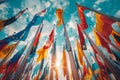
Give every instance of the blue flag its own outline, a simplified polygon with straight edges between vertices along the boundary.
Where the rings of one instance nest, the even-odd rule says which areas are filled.
[[[4,48],[9,42],[19,40],[25,41],[28,35],[30,30],[33,25],[35,26],[41,24],[43,20],[43,18],[45,17],[41,16],[41,14],[36,14],[32,20],[28,25],[26,28],[19,32],[7,37],[2,40],[0,40],[0,50]],[[41,10],[41,12],[42,12],[42,11]]]

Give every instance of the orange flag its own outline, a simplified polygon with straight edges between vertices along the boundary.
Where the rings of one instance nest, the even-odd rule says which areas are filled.
[[[62,16],[63,14],[63,10],[59,8],[56,10],[56,15],[58,19],[58,20],[57,26],[61,26],[59,25],[63,24],[63,20]]]

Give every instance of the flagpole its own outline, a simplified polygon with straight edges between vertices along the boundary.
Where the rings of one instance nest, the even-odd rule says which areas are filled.
[[[66,41],[68,48],[68,52],[70,60],[71,67],[72,71],[72,73],[74,80],[79,80],[78,72],[76,68],[74,60],[73,55],[72,49],[70,44],[70,40],[69,40],[67,32],[64,21],[63,22],[64,29],[65,39],[68,41]]]
[[[97,13],[108,17],[113,20],[120,22],[120,18],[113,16],[108,15],[97,11],[91,8],[86,7],[78,4],[78,3],[75,4],[78,6],[83,7],[89,10]]]
[[[39,30],[43,25],[43,23],[41,23],[36,32],[34,39],[31,44],[29,48],[29,50],[23,60],[21,65],[17,71],[16,70],[15,77],[12,79],[16,80],[20,80],[19,79],[23,71],[21,70],[24,69],[24,67],[27,61],[27,59],[29,55],[30,54],[33,47],[33,43],[35,39],[35,38],[37,35],[39,31]]]
[[[85,32],[84,33],[88,39],[93,45],[93,46],[96,50],[100,56],[101,56],[104,61],[107,68],[110,69],[110,70],[114,75],[117,80],[119,80],[120,78],[119,73],[120,75],[120,69],[113,65],[105,55],[99,50],[95,44]]]

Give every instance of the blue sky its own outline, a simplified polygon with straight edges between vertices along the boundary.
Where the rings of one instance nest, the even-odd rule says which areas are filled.
[[[76,38],[78,38],[76,26],[76,21],[74,20],[78,20],[78,23],[80,23],[80,20],[78,16],[77,9],[77,8],[75,4],[76,2],[80,4],[96,10],[109,15],[115,16],[120,18],[120,0],[10,0],[0,5],[0,19],[7,19],[13,16],[19,12],[19,11],[23,9],[28,8],[28,12],[27,10],[18,20],[11,24],[5,27],[0,33],[0,40],[14,33],[14,32],[18,32],[26,27],[27,25],[32,19],[35,14],[35,13],[39,12],[44,9],[47,8],[47,14],[45,15],[44,22],[44,27],[42,32],[38,49],[43,46],[46,41],[47,41],[49,33],[50,33],[53,27],[56,27],[53,25],[57,23],[57,19],[55,15],[55,10],[58,8],[62,8],[64,11],[63,17],[67,28],[68,33],[71,43],[72,47],[76,49],[76,41],[75,43]],[[55,28],[55,36],[57,40],[57,53],[60,59],[57,60],[60,61],[61,59],[62,48],[64,44],[63,26],[59,26],[61,27]],[[95,19],[94,12],[88,11],[89,10],[85,11],[85,15],[87,20],[88,26],[89,27],[86,31],[89,36],[94,40],[93,36],[94,37],[92,32],[91,31],[91,27],[95,27]],[[33,39],[36,29],[37,31],[38,26],[34,27],[32,27],[30,32],[26,41],[29,42]],[[119,32],[120,32],[120,30],[116,24],[115,25],[114,23],[113,28]],[[92,50],[91,49],[88,44],[88,51],[85,52],[87,53]],[[22,42],[21,44],[23,44]]]

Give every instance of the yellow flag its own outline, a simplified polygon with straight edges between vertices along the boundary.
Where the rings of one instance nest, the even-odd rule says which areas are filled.
[[[63,20],[62,16],[63,14],[63,10],[59,8],[56,10],[56,15],[58,19],[58,20],[57,26],[61,26],[59,25],[63,24]]]
[[[4,57],[7,56],[9,53],[9,55],[12,54],[12,50],[15,48],[17,43],[14,44],[10,45],[9,45],[4,48],[0,51],[0,59],[6,58]]]
[[[4,27],[4,21],[0,21],[0,29],[1,31]]]
[[[93,28],[93,31],[95,39],[96,45],[99,46],[101,45],[101,43],[98,36]]]
[[[92,72],[90,68],[88,68],[88,72],[84,78],[84,80],[92,80]]]
[[[76,41],[78,54],[79,63],[80,61],[81,65],[84,65],[83,58],[84,54],[78,41],[77,39]]]
[[[45,58],[47,58],[47,55],[48,49],[46,49],[42,48],[38,50],[37,53],[39,55],[36,62],[38,62]]]
[[[103,25],[104,25],[103,21],[100,19],[101,15],[97,13],[95,13],[96,19],[96,30],[101,33],[103,29]]]

